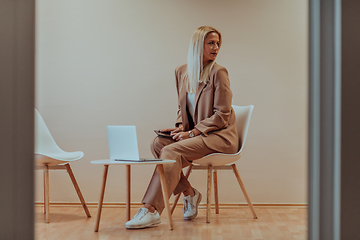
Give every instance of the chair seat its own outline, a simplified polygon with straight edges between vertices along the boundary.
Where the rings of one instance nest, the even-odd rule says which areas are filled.
[[[200,159],[196,160],[193,161],[194,164],[197,164],[203,166],[208,166],[210,165],[214,167],[228,164],[233,163],[240,159],[241,155],[241,153],[232,154],[214,153],[212,154],[210,154]]]
[[[38,160],[43,161],[40,159],[47,159],[50,161],[48,158],[49,158],[56,160],[51,162],[55,162],[57,159],[58,164],[65,161],[67,162],[71,161],[75,161],[81,159],[84,155],[84,153],[80,151],[72,152],[68,152],[62,151],[64,152],[49,153],[45,153],[35,152],[36,157],[35,160],[38,161]]]

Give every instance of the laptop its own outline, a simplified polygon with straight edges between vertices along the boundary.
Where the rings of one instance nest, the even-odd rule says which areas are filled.
[[[118,161],[132,161],[136,162],[149,161],[161,161],[161,159],[143,159],[139,158],[138,143],[137,144],[136,126],[107,126],[107,130],[108,140],[109,147],[110,159]]]

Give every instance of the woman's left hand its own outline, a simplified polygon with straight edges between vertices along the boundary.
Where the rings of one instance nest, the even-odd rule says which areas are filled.
[[[188,132],[177,132],[172,138],[177,141],[182,141],[180,140],[188,139],[189,137],[189,136]]]

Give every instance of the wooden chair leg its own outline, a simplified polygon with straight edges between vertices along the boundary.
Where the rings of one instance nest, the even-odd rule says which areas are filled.
[[[246,190],[244,185],[240,177],[239,173],[235,164],[232,164],[233,171],[236,177],[242,191],[247,202],[249,206],[251,211],[254,218],[255,219],[257,219],[257,216],[255,212],[252,204]]]
[[[108,170],[109,165],[104,165],[104,170],[102,186],[100,194],[100,197],[97,210],[97,215],[95,227],[95,232],[98,232],[99,228],[101,213],[102,209],[103,201],[105,190],[106,182],[107,178]]]
[[[87,216],[87,217],[91,217],[91,215],[87,207],[84,199],[80,189],[75,178],[75,177],[69,164],[67,164],[69,163],[65,164],[66,169],[70,177],[75,189],[78,196],[82,205]]]
[[[181,193],[177,194],[175,197],[174,202],[171,207],[171,210],[170,211],[172,215],[175,209],[179,199],[181,195]]]
[[[218,185],[217,174],[217,170],[215,169],[213,170],[214,186],[214,190],[215,206],[215,213],[218,214],[219,214],[219,208],[218,193]]]
[[[44,192],[43,190],[44,194],[44,209],[43,213],[46,214],[46,207],[45,203],[46,195],[46,172],[44,167],[43,174],[43,178],[44,190],[43,188]]]
[[[208,174],[207,181],[207,201],[206,218],[206,222],[209,223],[210,223],[211,205],[211,192],[212,176],[212,172],[213,168],[212,165],[209,165],[208,167],[208,171],[207,176]]]
[[[175,209],[179,199],[181,195],[181,193],[177,194],[174,200],[174,202],[171,208],[171,213],[172,215]],[[190,164],[185,175],[186,178],[188,178],[190,174],[193,167],[192,163],[191,166]]]
[[[131,220],[131,206],[130,208],[131,200],[131,165],[126,165],[126,217],[127,221]]]
[[[44,193],[45,199],[44,197],[45,214],[45,222],[48,223],[50,222],[49,207],[49,168],[48,164],[45,165],[44,174]]]

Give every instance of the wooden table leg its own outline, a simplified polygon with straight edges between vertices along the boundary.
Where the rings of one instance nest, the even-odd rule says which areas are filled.
[[[65,164],[66,169],[74,186],[74,187],[82,205],[85,212],[87,216],[87,217],[91,217],[91,215],[86,205],[86,203],[84,199],[80,189],[75,178],[75,177],[69,164]]]
[[[107,178],[108,170],[109,165],[104,165],[104,170],[102,186],[100,195],[100,199],[98,204],[97,215],[95,227],[95,232],[98,232],[99,228],[101,214],[103,201],[105,190],[106,182]]]
[[[161,182],[162,191],[165,205],[165,209],[167,214],[168,221],[170,230],[173,230],[173,225],[172,218],[170,210],[169,200],[168,196],[169,197],[167,189],[166,179],[165,179],[163,166],[162,164],[158,164],[157,167],[158,168]]]
[[[48,223],[50,222],[49,207],[49,168],[48,164],[45,165],[44,174],[44,192],[45,200],[44,198],[45,212],[45,222]]]
[[[131,208],[130,203],[131,205],[131,165],[126,165],[126,217],[127,221],[131,220],[130,210]]]

